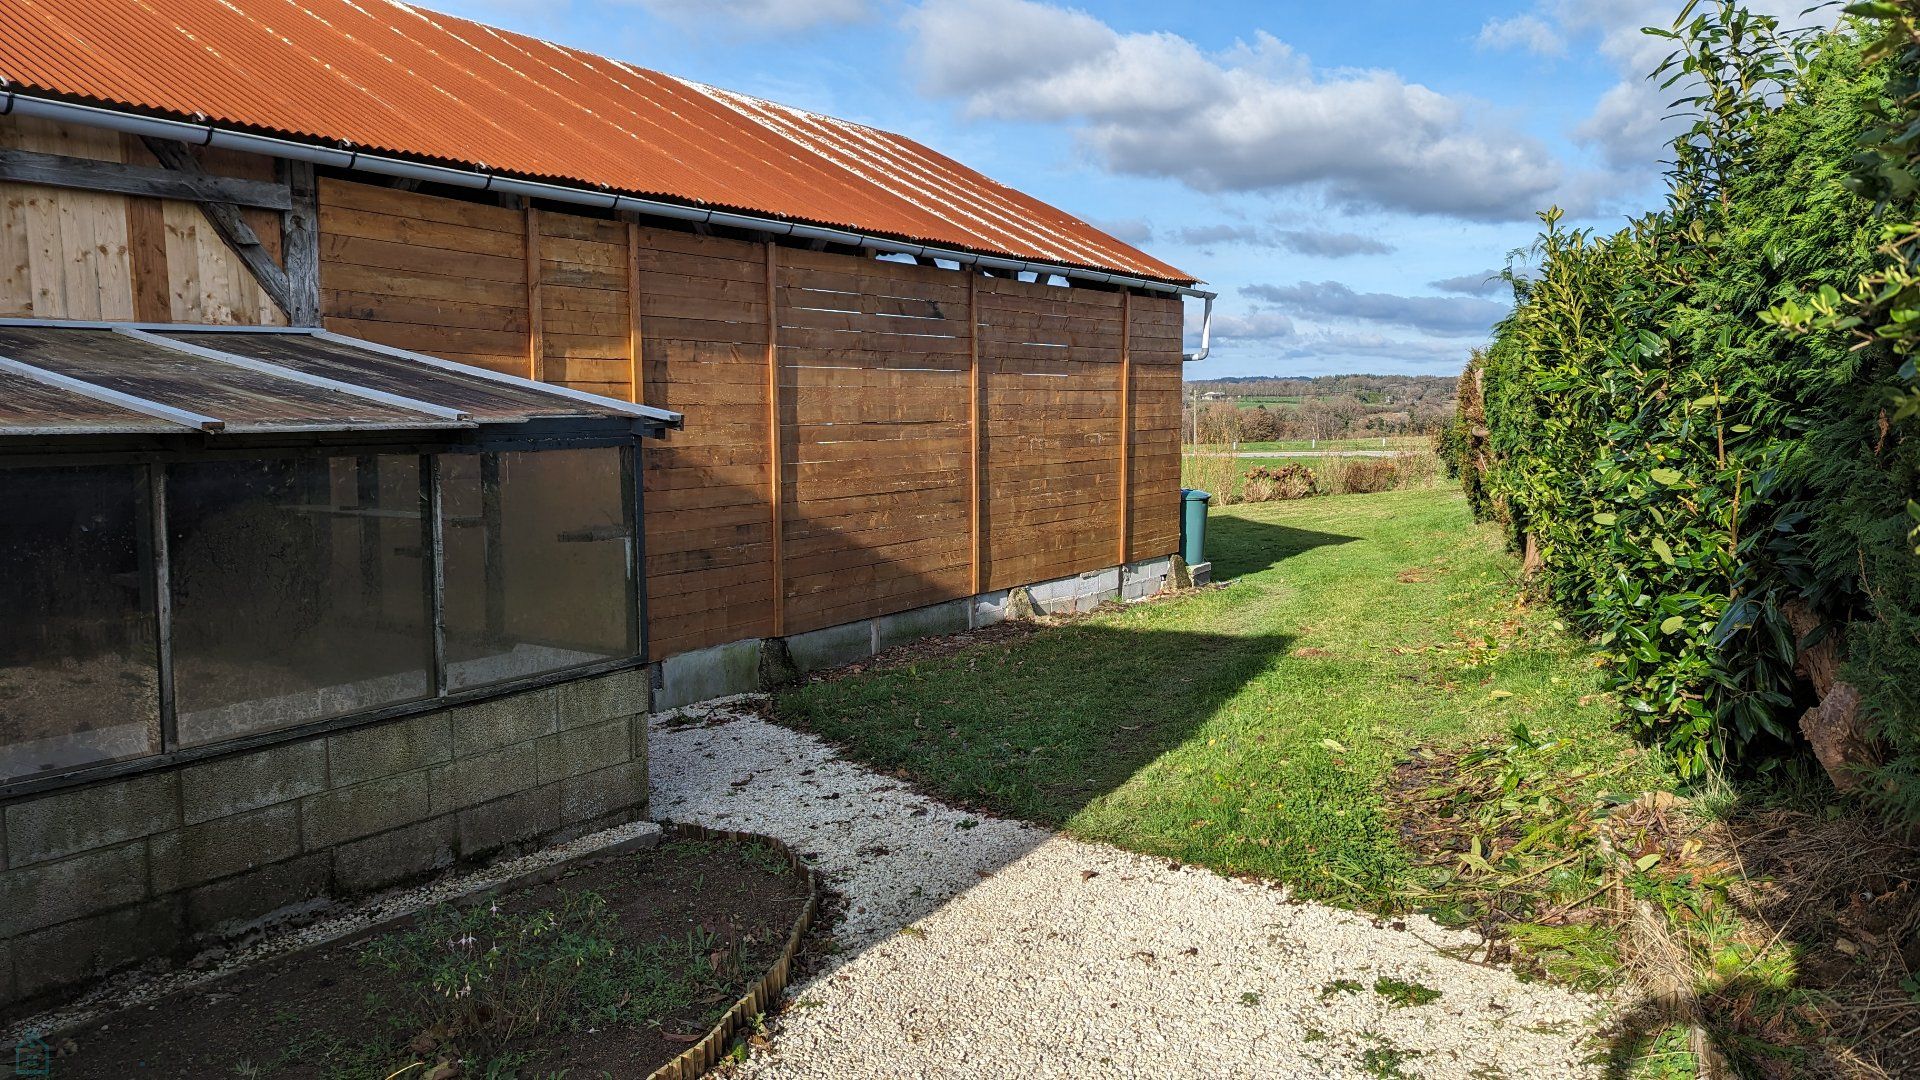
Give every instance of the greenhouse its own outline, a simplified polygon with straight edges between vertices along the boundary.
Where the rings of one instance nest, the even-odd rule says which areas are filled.
[[[0,688],[0,792],[30,790],[638,665],[645,652],[638,440],[680,425],[678,415],[314,330],[0,320]]]

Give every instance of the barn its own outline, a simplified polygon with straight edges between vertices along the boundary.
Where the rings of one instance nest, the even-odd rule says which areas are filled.
[[[1180,390],[1185,302],[1212,302],[1191,275],[909,139],[388,0],[172,0],[156,4],[23,0],[0,11],[0,598],[0,1003],[42,995],[143,958],[194,947],[318,899],[363,893],[452,864],[645,816],[645,713],[856,659],[890,644],[998,620],[1017,597],[1057,609],[1156,592],[1177,569]]]

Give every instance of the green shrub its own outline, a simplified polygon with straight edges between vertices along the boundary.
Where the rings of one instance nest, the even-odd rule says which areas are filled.
[[[1559,210],[1546,211],[1528,278],[1512,277],[1517,305],[1463,379],[1459,419],[1439,444],[1479,515],[1506,523],[1512,543],[1537,554],[1538,584],[1601,649],[1621,700],[1649,737],[1695,775],[1717,760],[1758,760],[1797,739],[1792,722],[1810,702],[1786,608],[1800,603],[1847,637],[1849,669],[1895,758],[1889,770],[1909,811],[1920,812],[1920,565],[1907,541],[1917,447],[1899,409],[1913,366],[1883,332],[1861,341],[1865,316],[1848,316],[1841,290],[1880,295],[1860,280],[1889,264],[1880,209],[1854,193],[1862,144],[1873,146],[1889,108],[1911,106],[1913,52],[1877,47],[1853,24],[1832,32],[1790,32],[1731,3],[1694,3],[1667,32],[1678,50],[1656,76],[1674,79],[1698,118],[1675,143],[1666,206],[1609,235],[1563,228]],[[1903,184],[1908,214],[1920,183]]]

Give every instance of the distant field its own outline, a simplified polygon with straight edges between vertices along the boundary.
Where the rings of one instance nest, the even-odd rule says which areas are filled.
[[[1431,449],[1433,440],[1427,436],[1388,436],[1382,437],[1311,440],[1305,439],[1240,443],[1237,448],[1240,452],[1256,452],[1371,450],[1392,450],[1415,451]],[[1204,449],[1224,451],[1225,446],[1211,446]]]
[[[1304,399],[1297,396],[1251,396],[1234,399],[1235,403],[1242,408],[1254,408],[1262,406],[1274,407],[1297,408]]]

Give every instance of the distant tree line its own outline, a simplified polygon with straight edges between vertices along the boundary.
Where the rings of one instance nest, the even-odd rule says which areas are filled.
[[[1358,374],[1304,378],[1244,377],[1188,382],[1186,431],[1193,430],[1192,408],[1238,410],[1238,428],[1244,441],[1351,438],[1404,435],[1431,435],[1440,431],[1456,414],[1457,377]]]

